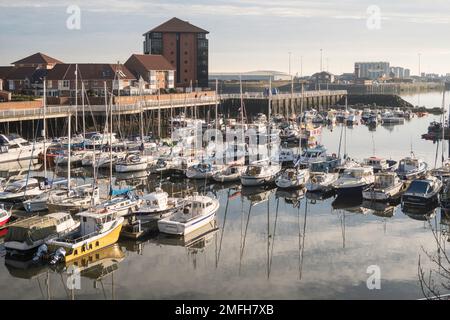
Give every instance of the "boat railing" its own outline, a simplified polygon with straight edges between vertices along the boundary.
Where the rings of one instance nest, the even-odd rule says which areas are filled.
[[[74,239],[70,239],[64,240],[68,243],[74,244],[77,243],[81,242],[95,236],[99,235],[100,233],[99,231],[95,231],[95,232],[90,233],[80,237]]]

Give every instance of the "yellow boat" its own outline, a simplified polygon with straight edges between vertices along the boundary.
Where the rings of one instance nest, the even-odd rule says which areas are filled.
[[[111,245],[117,242],[121,231],[124,218],[117,216],[115,212],[107,211],[102,213],[85,211],[76,215],[80,220],[80,230],[70,237],[53,239],[47,242],[48,248],[50,253],[54,253],[51,263],[53,264],[63,259],[66,263]]]

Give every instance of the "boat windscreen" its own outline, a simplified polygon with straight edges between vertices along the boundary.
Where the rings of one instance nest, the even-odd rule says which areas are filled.
[[[424,181],[413,181],[408,189],[407,193],[417,193],[424,194],[428,193],[429,189],[430,188],[428,183]]]

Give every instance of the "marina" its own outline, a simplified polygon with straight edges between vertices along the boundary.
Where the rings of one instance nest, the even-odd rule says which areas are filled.
[[[446,239],[450,223],[445,209],[441,209],[439,192],[444,189],[445,180],[398,176],[394,162],[408,158],[412,148],[415,156],[428,164],[427,171],[441,166],[435,158],[437,143],[420,139],[420,132],[439,116],[430,115],[426,117],[415,117],[400,124],[371,128],[367,125],[325,124],[314,142],[322,147],[299,147],[309,151],[304,155],[295,150],[295,161],[282,167],[268,158],[246,168],[246,164],[235,164],[207,174],[213,167],[203,166],[200,177],[188,176],[193,167],[187,166],[177,175],[152,170],[150,165],[145,172],[108,172],[115,167],[107,164],[111,159],[110,151],[106,151],[105,167],[96,169],[92,165],[84,166],[79,163],[69,168],[65,165],[56,165],[47,168],[47,176],[87,189],[85,212],[72,215],[75,222],[87,220],[77,233],[70,228],[69,237],[46,238],[35,245],[35,251],[26,259],[16,253],[11,254],[8,231],[17,223],[25,225],[29,215],[20,202],[4,201],[5,218],[10,211],[18,222],[6,222],[2,227],[4,234],[3,255],[0,274],[2,284],[15,289],[3,292],[2,298],[11,298],[40,299],[92,299],[175,298],[294,298],[298,299],[349,298],[385,299],[401,296],[407,299],[417,299],[422,296],[417,277],[417,258],[422,246],[432,251],[435,246],[432,229]],[[390,290],[377,293],[365,290],[365,267],[381,259],[384,272],[383,282]],[[88,271],[90,265],[95,265],[96,273],[81,271],[81,290],[67,292],[64,283],[72,264]],[[31,180],[45,177],[43,164],[35,164],[28,174],[18,163],[10,162],[7,172],[20,172]],[[365,181],[345,180],[353,191],[336,194],[339,177],[345,177],[345,172],[356,172]],[[57,208],[49,206],[50,212],[69,210],[64,204],[68,198],[55,201]],[[425,181],[430,181],[430,193],[419,198],[417,193]],[[89,220],[102,219],[104,236],[97,232],[95,223],[89,225]],[[337,158],[344,153],[352,158],[336,165],[330,154]],[[140,270],[152,268],[151,276],[137,277],[132,275]],[[314,184],[323,181],[320,175],[329,175],[320,193]],[[257,177],[257,183],[241,183],[245,175]],[[97,179],[99,199],[94,202],[92,192]],[[383,196],[374,194],[389,187],[393,190]],[[199,155],[196,162],[201,164],[206,155]],[[419,208],[409,205],[415,201],[419,202]],[[64,190],[64,182],[54,190]],[[44,219],[49,214],[36,211]],[[187,272],[194,276],[188,278],[181,276]],[[171,286],[163,285],[171,278]],[[370,254],[361,254],[368,249]]]

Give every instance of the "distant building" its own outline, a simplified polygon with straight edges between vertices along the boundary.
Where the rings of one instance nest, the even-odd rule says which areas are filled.
[[[168,21],[147,32],[143,36],[145,37],[144,44],[144,54],[160,55],[164,56],[175,69],[175,83],[176,87],[208,87],[208,58],[209,44],[206,36],[209,32],[177,18],[173,18]]]
[[[411,69],[405,69],[404,72],[404,78],[410,78],[411,77],[410,70]]]
[[[404,71],[405,69],[401,67],[390,67],[390,73],[391,77],[392,77],[396,78],[401,79],[405,77],[404,75]]]
[[[15,67],[32,67],[42,69],[51,69],[57,64],[63,63],[63,62],[42,53],[38,52],[39,53],[34,54],[22,59],[12,63]]]
[[[83,82],[88,95],[97,96],[103,96],[105,83],[108,91],[114,90],[118,90],[122,91],[126,94],[133,82],[136,78],[125,66],[117,64],[105,64],[94,63],[90,64],[58,64],[48,73],[46,78],[47,82],[47,91],[49,96],[59,97],[66,96],[75,96],[76,86],[76,76],[75,74],[76,66],[78,66],[78,90],[81,90]]]
[[[149,89],[153,92],[157,91],[159,89],[171,89],[175,87],[175,68],[161,55],[149,55],[133,54],[124,64],[127,69],[139,80],[146,82]]]
[[[376,79],[385,77],[390,74],[390,66],[389,62],[356,62],[355,64],[354,71],[356,78],[367,78],[375,80]]]
[[[209,76],[209,80],[212,81],[218,80],[221,81],[239,81],[240,77],[244,81],[269,81],[270,79],[273,81],[290,81],[291,77],[289,74],[281,72],[275,71],[250,71],[252,72],[238,73],[211,73]]]
[[[324,71],[320,72],[319,72],[312,75],[311,79],[314,83],[319,84],[330,84],[335,82],[335,76],[332,74],[328,72]]]

